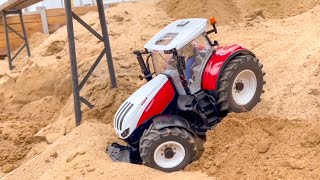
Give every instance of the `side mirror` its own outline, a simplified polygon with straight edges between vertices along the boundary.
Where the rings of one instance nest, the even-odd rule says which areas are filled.
[[[186,69],[185,56],[178,56],[176,57],[177,61],[177,67],[178,69],[185,70]]]

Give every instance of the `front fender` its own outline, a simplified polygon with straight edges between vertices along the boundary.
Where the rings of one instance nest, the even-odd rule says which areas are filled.
[[[222,47],[217,48],[216,51],[208,61],[202,75],[202,89],[207,90],[217,90],[218,86],[219,78],[223,69],[228,63],[228,62],[236,56],[240,54],[250,54],[254,56],[256,56],[252,52],[241,46],[241,45],[236,44],[234,45]]]
[[[164,128],[177,127],[185,129],[193,135],[195,135],[194,131],[191,129],[187,121],[183,118],[179,116],[173,115],[168,115],[170,114],[166,115],[161,115],[153,117],[147,120],[133,131],[131,135],[127,138],[126,137],[125,141],[132,145],[135,144],[137,144],[140,140],[141,136],[142,136],[144,131],[149,128],[152,123],[155,128],[155,129],[160,130]]]
[[[164,128],[177,127],[182,128],[188,131],[194,135],[195,135],[194,131],[190,128],[189,123],[183,118],[179,116],[171,115],[160,115],[162,116],[158,116],[154,118],[153,119],[153,124],[155,128],[155,129],[159,130]]]

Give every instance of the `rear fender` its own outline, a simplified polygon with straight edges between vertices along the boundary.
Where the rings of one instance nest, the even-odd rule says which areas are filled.
[[[228,62],[236,56],[242,54],[249,54],[255,56],[255,54],[240,45],[235,45],[227,46],[216,49],[216,51],[208,61],[202,75],[202,89],[207,90],[213,91],[217,90],[220,76],[223,69],[228,63]]]

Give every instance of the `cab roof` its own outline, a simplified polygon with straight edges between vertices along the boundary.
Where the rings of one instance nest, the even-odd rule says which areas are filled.
[[[154,52],[169,51],[173,49],[179,50],[180,49],[206,31],[208,26],[208,20],[203,18],[188,18],[190,19],[185,19],[177,20],[173,22],[168,25],[154,36],[145,44],[144,48],[148,50],[150,52]]]

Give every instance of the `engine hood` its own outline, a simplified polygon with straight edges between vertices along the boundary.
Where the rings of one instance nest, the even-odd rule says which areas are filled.
[[[168,80],[167,76],[160,74],[150,81],[141,87],[134,93],[120,106],[115,115],[114,120],[114,127],[116,131],[117,136],[122,139],[128,138],[136,128],[140,118],[144,111],[148,106],[151,101],[158,92],[162,87]]]

